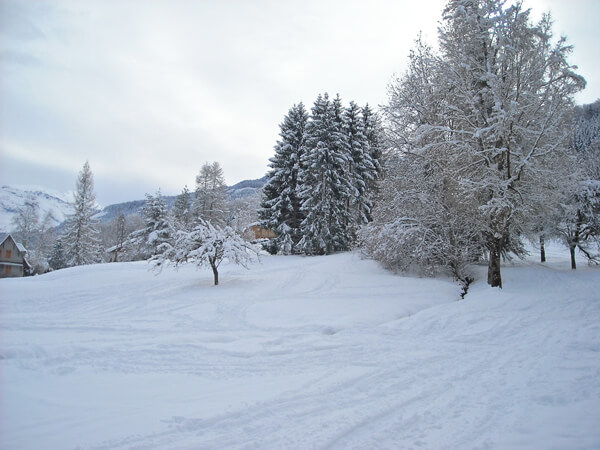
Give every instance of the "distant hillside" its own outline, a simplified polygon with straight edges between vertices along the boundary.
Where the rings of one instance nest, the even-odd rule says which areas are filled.
[[[51,226],[57,226],[64,221],[67,215],[71,213],[72,204],[71,203],[73,197],[71,192],[64,193],[37,186],[14,185],[10,186],[5,185],[0,188],[0,231],[8,232],[13,230],[12,222],[19,210],[30,201],[35,201],[39,205],[40,211],[40,216],[44,217],[49,211],[52,215]]]
[[[228,188],[230,192],[231,191],[236,191],[247,188],[260,189],[265,185],[268,179],[267,174],[265,176],[259,179],[251,180],[245,180],[238,183]]]
[[[110,222],[122,212],[126,215],[140,214],[146,200],[135,200],[132,201],[108,205],[96,216],[104,222]],[[227,191],[229,200],[251,197],[266,184],[267,176],[254,180],[244,180],[228,188]],[[177,196],[162,196],[170,210],[175,202]]]
[[[37,186],[15,185],[11,186],[5,185],[0,188],[0,232],[9,232],[13,230],[12,222],[19,209],[29,201],[36,201],[40,209],[40,216],[44,216],[48,211],[52,211],[52,221],[51,226],[59,226],[72,211],[73,192],[60,192]],[[104,222],[110,222],[122,212],[126,215],[140,213],[146,200],[140,199],[111,205],[102,208],[98,205],[99,213],[95,216]],[[260,179],[242,181],[228,188],[228,196],[229,200],[251,197],[264,186],[267,180],[266,176]],[[173,208],[176,196],[164,196],[165,200],[169,209]]]
[[[241,198],[245,198],[253,195],[265,185],[268,179],[266,175],[260,179],[252,180],[245,180],[238,183],[228,188],[228,196],[230,200],[235,199]]]
[[[103,208],[95,217],[99,218],[103,222],[109,222],[116,218],[121,212],[126,216],[134,214],[140,214],[145,203],[145,199],[143,200],[137,200],[109,205]],[[163,196],[163,198],[167,204],[167,206],[170,210],[175,202],[176,196]]]

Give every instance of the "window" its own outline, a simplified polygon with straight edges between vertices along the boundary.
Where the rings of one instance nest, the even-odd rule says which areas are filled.
[[[6,250],[6,258],[11,258],[11,252],[12,254],[11,250]]]
[[[11,266],[6,266],[5,271],[6,274],[9,275],[11,274],[12,268]]]

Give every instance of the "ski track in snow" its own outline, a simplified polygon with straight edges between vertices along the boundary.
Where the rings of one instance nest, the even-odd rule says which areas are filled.
[[[188,267],[155,275],[145,263],[111,264],[70,269],[28,279],[0,280],[0,388],[0,448],[180,449],[389,448],[600,448],[600,271],[591,267],[571,272],[565,260],[543,266],[526,262],[503,268],[504,290],[489,289],[481,279],[472,285],[465,301],[458,301],[461,287],[448,280],[394,276],[350,253],[324,257],[265,257],[262,264],[251,268],[223,267],[220,287],[211,286],[211,273]]]

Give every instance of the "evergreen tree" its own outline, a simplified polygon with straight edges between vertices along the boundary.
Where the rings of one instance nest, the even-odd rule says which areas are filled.
[[[207,163],[203,165],[198,176],[196,178],[196,185],[195,198],[193,208],[194,221],[201,219],[210,222],[214,225],[219,226],[225,226],[227,219],[227,188],[225,182],[223,171],[219,163],[215,161],[211,164]]]
[[[190,191],[186,185],[176,199],[175,203],[173,207],[173,216],[178,228],[184,229],[188,228],[191,222],[192,214],[192,206],[190,196]]]
[[[344,117],[344,128],[349,150],[351,156],[349,169],[352,177],[353,195],[351,199],[350,208],[352,231],[353,237],[357,227],[370,221],[371,217],[371,210],[373,206],[373,197],[368,190],[372,188],[377,177],[377,167],[372,158],[369,143],[365,134],[365,124],[361,114],[360,108],[354,102],[350,102],[349,106],[346,110]]]
[[[56,270],[62,269],[67,267],[67,261],[63,246],[62,239],[58,238],[55,243],[48,257],[48,263],[51,269]]]
[[[66,259],[68,266],[74,266],[98,262],[98,256],[100,251],[100,247],[98,235],[98,220],[93,218],[96,211],[93,175],[88,162],[86,161],[79,175],[76,186],[76,191],[74,195],[74,213],[67,218],[63,242]]]
[[[382,168],[384,131],[378,115],[374,113],[367,103],[361,110],[362,122],[362,132],[366,140],[366,152],[370,161],[373,165],[373,171],[369,167],[367,170],[368,175],[364,176],[366,187],[365,198],[365,202],[369,203],[373,208],[378,188],[377,180],[378,181],[382,172]],[[369,212],[366,219],[371,220],[371,215]]]
[[[301,210],[305,216],[301,224],[302,238],[298,245],[306,254],[325,254],[348,249],[351,242],[349,230],[350,218],[348,203],[352,195],[352,182],[349,170],[350,157],[343,129],[343,108],[338,96],[332,103],[327,94],[319,95],[313,106],[311,118],[306,127],[304,147],[300,177],[299,195],[301,199]]]
[[[173,228],[166,204],[159,189],[154,197],[150,194],[146,194],[146,202],[142,210],[142,214],[144,221],[144,227],[132,233],[127,244],[137,246],[141,255],[145,259],[154,258],[168,250],[172,244],[173,236]]]
[[[299,174],[301,167],[305,128],[308,120],[308,115],[303,104],[299,103],[291,108],[280,125],[280,138],[275,147],[275,155],[269,160],[271,169],[268,174],[268,182],[264,187],[260,213],[261,225],[265,228],[274,230],[278,235],[274,240],[275,251],[280,251],[285,254],[291,254],[300,239],[300,226],[303,218],[298,191]]]

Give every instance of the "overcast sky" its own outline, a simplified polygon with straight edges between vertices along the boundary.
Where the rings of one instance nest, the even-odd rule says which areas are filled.
[[[71,1],[0,0],[0,184],[35,184],[62,191],[73,190],[78,171],[88,159],[95,177],[97,198],[101,205],[136,199],[159,188],[167,195],[178,194],[186,183],[191,188],[204,161],[220,161],[228,184],[264,176],[278,136],[278,126],[290,107],[301,100],[309,109],[319,92],[339,93],[346,104],[351,100],[376,106],[386,102],[386,88],[395,73],[402,74],[414,39],[421,30],[428,41],[434,43],[444,0],[390,1],[283,1],[99,0]],[[588,81],[587,89],[576,97],[579,103],[589,103],[600,98],[600,0],[527,0],[535,18],[551,9],[555,22],[555,35],[564,34],[575,48],[571,61]]]

